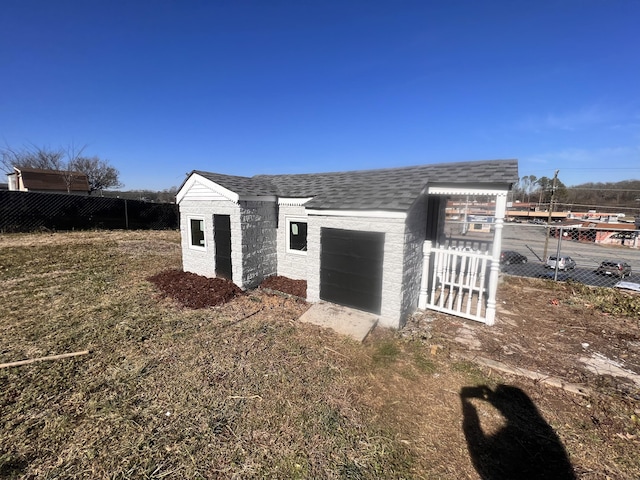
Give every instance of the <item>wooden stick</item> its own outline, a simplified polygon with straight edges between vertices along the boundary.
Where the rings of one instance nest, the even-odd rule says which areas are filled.
[[[33,363],[41,361],[46,361],[59,359],[89,354],[90,352],[89,350],[75,352],[49,356],[30,359],[19,361],[7,363],[0,364],[0,368],[4,368],[8,367],[19,366]]]
[[[232,395],[227,397],[229,399],[257,399],[262,400],[262,397],[259,395],[242,396],[236,395]]]

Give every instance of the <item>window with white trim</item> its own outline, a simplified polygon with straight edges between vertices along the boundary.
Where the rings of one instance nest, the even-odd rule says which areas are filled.
[[[188,219],[189,228],[190,248],[196,249],[200,249],[204,250],[206,248],[205,235],[205,222],[203,218],[194,218],[192,217]]]
[[[292,218],[286,220],[287,230],[286,249],[288,253],[306,254],[307,248],[307,223],[306,219],[296,219]]]

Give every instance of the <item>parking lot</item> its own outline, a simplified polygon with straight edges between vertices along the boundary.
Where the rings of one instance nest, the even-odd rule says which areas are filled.
[[[602,261],[617,261],[626,262],[631,265],[632,273],[629,277],[625,277],[623,281],[640,282],[640,248],[634,248],[633,243],[629,241],[626,246],[572,240],[569,236],[547,237],[548,226],[528,223],[504,223],[501,251],[511,250],[527,257],[527,263],[502,265],[503,272],[513,275],[554,279],[561,281],[571,280],[595,286],[612,287],[622,279],[615,276],[597,274],[596,270]],[[471,231],[463,235],[453,233],[462,231],[461,225],[447,224],[448,231],[452,233],[449,238],[451,245],[461,241],[468,242],[491,242],[492,233],[478,233]],[[546,258],[551,255],[570,256],[575,262],[575,268],[565,271],[545,267]]]

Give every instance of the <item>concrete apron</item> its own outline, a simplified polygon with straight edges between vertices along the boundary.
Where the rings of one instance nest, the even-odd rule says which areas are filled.
[[[358,341],[362,342],[377,323],[379,317],[374,314],[353,309],[347,307],[325,302],[314,303],[300,318],[300,321],[317,325],[322,327],[329,328],[340,334],[349,336]]]

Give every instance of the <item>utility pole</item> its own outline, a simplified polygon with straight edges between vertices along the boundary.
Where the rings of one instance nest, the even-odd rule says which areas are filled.
[[[544,261],[546,261],[548,248],[550,229],[549,225],[552,219],[552,213],[554,208],[555,196],[557,186],[557,182],[559,170],[556,170],[553,179],[551,196],[548,210],[547,225],[546,229],[545,242],[543,256]]]
[[[468,195],[466,195],[465,198],[465,205],[464,218],[462,230],[462,235],[466,235],[466,234],[468,230],[468,208],[469,202]]]

